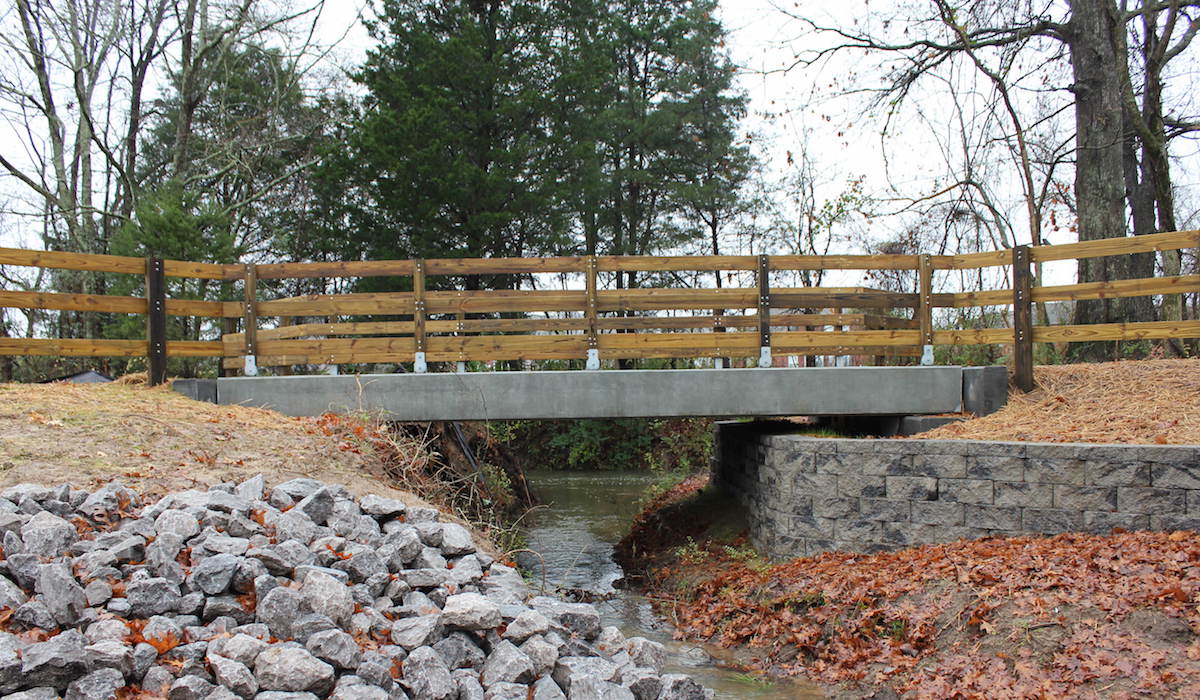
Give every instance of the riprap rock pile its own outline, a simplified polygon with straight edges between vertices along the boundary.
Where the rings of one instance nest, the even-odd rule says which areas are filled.
[[[661,673],[666,653],[660,644],[603,626],[593,606],[533,596],[517,571],[478,550],[467,528],[441,519],[438,511],[372,495],[356,499],[342,487],[299,478],[268,489],[260,475],[244,482],[174,493],[146,506],[135,492],[115,482],[91,493],[64,486],[19,485],[0,492],[0,527],[4,551],[0,575],[0,695],[25,700],[64,697],[71,700],[168,696],[171,700],[253,698],[268,700],[416,698],[420,700],[701,699],[708,693],[686,675]]]

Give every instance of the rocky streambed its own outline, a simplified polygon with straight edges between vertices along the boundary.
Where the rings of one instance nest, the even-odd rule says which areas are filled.
[[[666,656],[662,644],[605,627],[593,606],[531,595],[519,572],[479,550],[466,527],[442,520],[438,511],[371,495],[358,500],[341,487],[301,478],[268,488],[260,475],[244,482],[176,493],[145,505],[135,492],[115,482],[91,493],[65,486],[18,485],[0,492],[0,530],[3,534],[3,558],[0,562],[0,696],[25,700],[65,697],[69,700],[121,698],[304,700],[311,698],[452,700],[509,699],[699,700],[709,693],[687,675],[660,672]]]

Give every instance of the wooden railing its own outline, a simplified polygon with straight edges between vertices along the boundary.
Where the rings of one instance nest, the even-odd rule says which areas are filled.
[[[0,264],[145,275],[147,298],[0,290],[0,307],[148,314],[147,340],[0,338],[0,355],[148,356],[152,381],[162,381],[167,356],[218,356],[227,370],[257,371],[258,367],[322,364],[412,362],[423,372],[427,363],[508,360],[588,360],[592,368],[604,359],[757,357],[768,363],[772,356],[811,355],[920,356],[935,345],[1012,344],[1018,385],[1031,386],[1033,343],[1200,337],[1200,320],[1116,324],[1035,326],[1031,306],[1039,302],[1200,293],[1200,274],[1051,286],[1033,286],[1031,270],[1037,263],[1200,247],[1200,232],[1190,231],[957,255],[708,256],[702,257],[601,256],[589,257],[459,259],[223,265],[113,256],[0,249]],[[261,300],[259,280],[380,277],[410,278],[412,291],[321,295]],[[780,287],[780,273],[816,270],[907,271],[916,274],[918,292],[904,293],[866,287]],[[735,288],[602,288],[601,275],[630,272],[698,272],[740,272],[755,285]],[[575,274],[571,288],[468,291],[430,283],[430,278],[539,273]],[[1012,306],[1012,327],[971,330],[935,330],[936,308]],[[934,293],[934,275],[940,271],[976,270],[1010,265],[1012,289]],[[212,341],[166,341],[164,330],[167,315],[241,320],[243,330]],[[164,277],[200,278],[242,284],[243,301],[218,302],[166,298]]]

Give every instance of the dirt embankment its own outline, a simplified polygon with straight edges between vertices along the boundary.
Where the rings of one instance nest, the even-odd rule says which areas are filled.
[[[238,406],[220,406],[191,400],[165,387],[151,388],[136,384],[77,385],[63,384],[0,384],[0,488],[23,482],[47,484],[70,483],[89,491],[116,479],[152,500],[167,493],[224,482],[240,482],[261,472],[271,485],[299,477],[343,485],[356,495],[375,494],[451,512],[483,532],[485,538],[503,531],[502,505],[514,501],[509,479],[490,484],[485,475],[497,473],[478,464],[468,464],[459,443],[436,426],[386,426],[365,416],[327,415],[315,418],[291,418],[272,411]],[[474,450],[478,435],[468,425],[465,439]]]
[[[1152,444],[1200,444],[1200,359],[1181,359],[1042,366],[1035,369],[1036,390],[1028,394],[1011,392],[1007,406],[991,415],[945,426],[914,437],[932,439],[968,439],[1006,441],[1129,443]]]

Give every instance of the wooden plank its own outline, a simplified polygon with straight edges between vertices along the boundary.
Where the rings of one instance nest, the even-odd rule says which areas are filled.
[[[1012,303],[1012,289],[1007,289],[996,290],[976,291],[952,293],[938,293],[932,295],[932,305],[936,308],[960,308],[984,306],[1005,306]]]
[[[298,339],[259,341],[259,350],[261,355],[303,355],[315,358],[312,363],[324,363],[328,357],[335,356],[347,357],[362,353],[371,353],[375,355],[387,355],[389,362],[410,362],[417,346],[413,337],[387,337],[381,338]]]
[[[170,277],[217,280],[226,280],[229,274],[235,274],[241,269],[241,265],[234,265],[168,260],[164,260],[164,275]]]
[[[586,307],[586,292],[582,290],[488,290],[484,291],[441,291],[428,293],[426,303],[427,313],[475,313],[584,311]]]
[[[56,269],[121,273],[141,275],[145,273],[145,262],[143,258],[121,256],[75,253],[55,251],[40,251],[10,248],[0,248],[0,265],[17,265]]]
[[[969,329],[939,330],[934,332],[934,342],[938,345],[972,345],[1005,344],[1013,342],[1013,331],[1008,328],[990,328],[988,329]]]
[[[259,302],[259,313],[263,316],[317,316],[340,315],[411,315],[415,306],[412,293],[366,293],[362,294],[327,295],[314,295]]]
[[[191,316],[211,318],[240,318],[242,314],[242,304],[238,302],[224,302],[168,298],[166,302],[166,311],[169,316]]]
[[[0,307],[16,308],[121,313],[146,313],[146,299],[137,297],[16,291],[0,291]]]
[[[916,312],[916,317],[923,345],[933,345],[932,300],[932,276],[933,270],[931,256],[922,254],[919,258],[919,269],[918,273],[919,283],[919,303]]]
[[[931,262],[934,270],[953,270],[974,269],[1010,265],[1012,261],[1011,256],[1011,250],[990,251],[951,255],[931,255]]]
[[[1032,298],[1034,302],[1130,297],[1195,292],[1200,291],[1200,275],[1182,275],[1184,276],[1161,277],[1055,286],[1033,287]]]
[[[778,332],[774,336],[777,352],[782,355],[793,354],[792,348],[821,348],[834,346],[853,347],[876,347],[921,346],[921,335],[919,330],[863,330],[861,331],[846,331],[824,332],[819,331],[799,332]]]
[[[685,316],[652,316],[600,318],[597,326],[602,330],[694,329],[719,328],[756,328],[760,325],[758,315],[723,315]],[[771,314],[769,320],[772,328],[804,327],[819,327],[829,325],[865,324],[869,315],[861,314]],[[905,319],[894,319],[907,323],[911,323]]]
[[[1115,255],[1124,255],[1136,253],[1200,247],[1200,230],[1173,232],[1122,237],[1048,246],[1036,246],[1031,249],[1031,262],[1040,263],[1059,260],[1082,259]]]
[[[429,338],[427,358],[431,361],[482,361],[505,360],[574,359],[585,359],[588,347],[587,338],[583,335],[542,335],[538,336],[442,336]]]
[[[823,256],[807,255],[771,255],[771,270],[907,270],[916,269],[918,264],[918,256],[914,255],[827,255]]]
[[[1200,338],[1200,321],[1159,321],[1152,322],[1054,326],[1039,326],[1034,329],[1033,338],[1035,342],[1073,342],[1160,339],[1187,339]]]
[[[866,288],[797,288],[793,289],[772,289],[772,308],[880,308],[884,309],[905,308],[916,308],[919,302],[919,295],[915,294],[898,293]]]
[[[1030,392],[1034,389],[1033,330],[1032,301],[1031,293],[1032,279],[1030,252],[1029,246],[1018,246],[1013,249],[1013,301],[1014,385],[1023,392]]]
[[[586,258],[577,256],[573,257],[522,258],[432,259],[426,260],[426,273],[430,275],[490,275],[583,272],[586,267]]]
[[[413,260],[383,260],[381,261],[347,261],[262,264],[258,266],[259,277],[263,279],[341,278],[392,276],[412,276],[414,267]]]
[[[735,270],[754,271],[757,266],[757,257],[752,255],[742,256],[727,256],[597,256],[598,269],[602,271],[644,271],[648,272],[669,271],[716,271]]]
[[[147,340],[71,339],[0,338],[0,355],[31,356],[96,357],[130,357],[145,356],[147,348]],[[167,341],[167,356],[191,357],[220,356],[224,353],[222,343],[217,341]]]
[[[147,258],[146,264],[147,322],[147,336],[148,382],[152,387],[165,383],[167,370],[166,325],[167,319],[166,310],[165,273],[163,260],[158,258]]]

